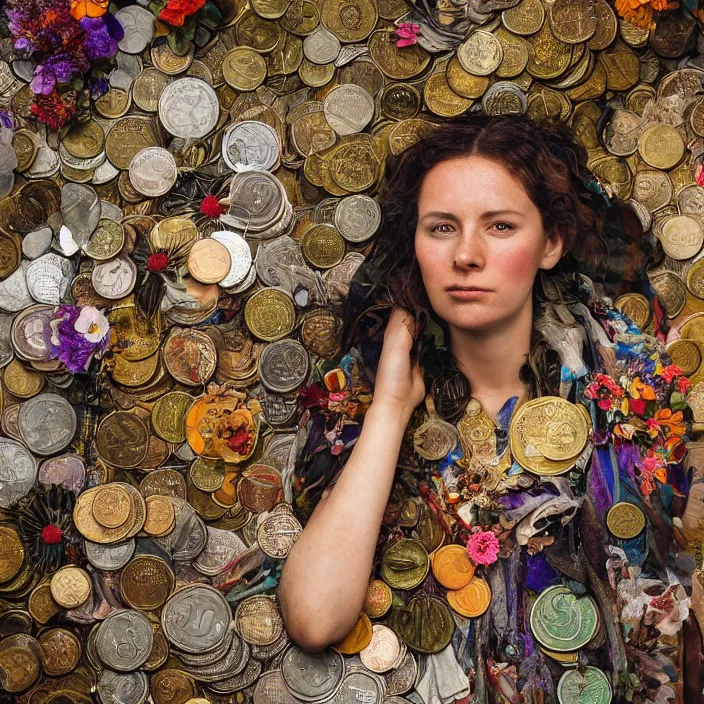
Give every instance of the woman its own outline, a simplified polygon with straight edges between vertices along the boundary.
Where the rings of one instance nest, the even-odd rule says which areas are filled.
[[[585,155],[566,129],[542,125],[522,117],[479,118],[455,122],[433,131],[388,164],[382,202],[386,222],[376,247],[357,276],[348,302],[352,351],[325,378],[327,389],[309,389],[304,399],[309,436],[298,463],[297,505],[307,522],[285,565],[279,591],[287,632],[302,648],[317,652],[365,630],[361,609],[376,616],[424,658],[424,673],[415,690],[426,703],[474,697],[473,701],[580,701],[585,687],[595,702],[610,701],[611,691],[643,701],[666,701],[670,695],[701,697],[696,665],[682,669],[681,644],[700,642],[699,630],[687,611],[692,561],[682,550],[688,481],[683,460],[688,414],[685,399],[688,383],[657,340],[640,332],[627,317],[608,306],[582,272],[587,261],[604,263],[605,228],[616,210],[585,167]],[[381,351],[375,345],[383,325],[380,310],[395,306],[385,326]],[[373,383],[373,402],[364,403]]]

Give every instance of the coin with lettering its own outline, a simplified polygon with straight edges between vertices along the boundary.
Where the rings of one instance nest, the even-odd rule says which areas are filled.
[[[136,555],[122,571],[120,577],[120,591],[125,602],[134,609],[153,611],[160,609],[166,602],[173,591],[175,582],[174,574],[164,560],[152,555]]]
[[[169,192],[176,182],[178,175],[178,169],[175,158],[169,151],[161,147],[148,147],[135,154],[130,163],[129,170],[129,176],[132,186],[140,193],[151,198],[162,196]]]
[[[263,351],[259,360],[259,373],[261,381],[267,389],[282,394],[288,393],[298,388],[305,382],[309,372],[310,364],[308,353],[299,341],[291,339],[284,339],[268,344]]]
[[[696,218],[690,215],[675,215],[668,218],[662,225],[659,236],[663,249],[667,255],[676,260],[686,260],[695,256],[701,249],[704,242],[704,227]]]
[[[627,502],[618,502],[611,507],[607,513],[606,518],[607,527],[613,536],[619,539],[624,540],[635,538],[642,532],[645,527],[646,522],[644,513],[639,507],[634,504]]]
[[[260,522],[257,531],[257,543],[264,553],[276,559],[282,559],[286,558],[302,530],[302,525],[291,513],[283,512],[281,513],[272,513]]]
[[[111,465],[125,468],[138,466],[147,454],[149,433],[145,422],[138,416],[125,411],[117,411],[106,416],[100,423],[96,432],[95,443],[98,455]]]
[[[34,397],[23,403],[19,412],[18,422],[21,435],[30,450],[38,455],[48,455],[55,454],[66,448],[73,438],[77,428],[77,421],[76,414],[70,403],[57,394],[44,393]]]
[[[73,565],[67,565],[59,569],[52,577],[50,585],[51,591],[51,595],[55,602],[64,608],[71,609],[77,608],[87,601],[92,591],[92,585],[90,577],[87,572],[80,568]]]
[[[153,630],[151,624],[145,615],[137,611],[126,609],[120,609],[112,612],[102,621],[97,630],[95,645],[98,656],[107,667],[118,672],[130,672],[135,670],[145,663],[150,653],[153,642]]]
[[[192,77],[183,77],[175,80],[167,85],[160,96],[158,108],[159,119],[167,131],[174,136],[186,139],[198,139],[206,136],[214,129],[218,120],[220,107],[217,95],[212,87],[206,81]]]
[[[95,568],[104,571],[117,571],[126,565],[130,560],[134,553],[136,545],[134,539],[130,539],[120,544],[107,545],[96,543],[86,539],[84,542],[84,548],[87,559]]]

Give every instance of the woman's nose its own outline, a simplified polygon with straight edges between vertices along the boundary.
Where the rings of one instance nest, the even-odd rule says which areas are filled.
[[[454,255],[454,266],[461,269],[474,268],[481,268],[484,263],[484,255],[482,249],[480,238],[473,234],[464,234],[458,240]]]

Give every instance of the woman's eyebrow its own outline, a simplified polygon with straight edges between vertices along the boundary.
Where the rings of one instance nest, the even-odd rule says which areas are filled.
[[[420,219],[423,220],[430,218],[438,218],[459,221],[459,217],[451,213],[442,211],[432,211],[422,215]],[[509,209],[501,209],[499,210],[486,211],[481,214],[482,218],[486,219],[502,215],[515,215],[519,216],[524,214],[522,212]]]
[[[423,220],[430,218],[434,218],[447,219],[457,221],[460,219],[455,215],[449,212],[437,211],[432,211],[424,214],[420,219]]]

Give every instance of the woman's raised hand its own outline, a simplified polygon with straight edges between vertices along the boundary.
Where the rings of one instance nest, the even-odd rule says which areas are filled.
[[[422,402],[425,396],[425,386],[423,376],[418,361],[412,362],[411,353],[414,343],[414,322],[410,314],[401,308],[394,308],[389,319],[385,332],[380,360],[377,371],[374,389],[374,405],[385,408],[390,412],[401,414],[406,423],[416,406]]]

